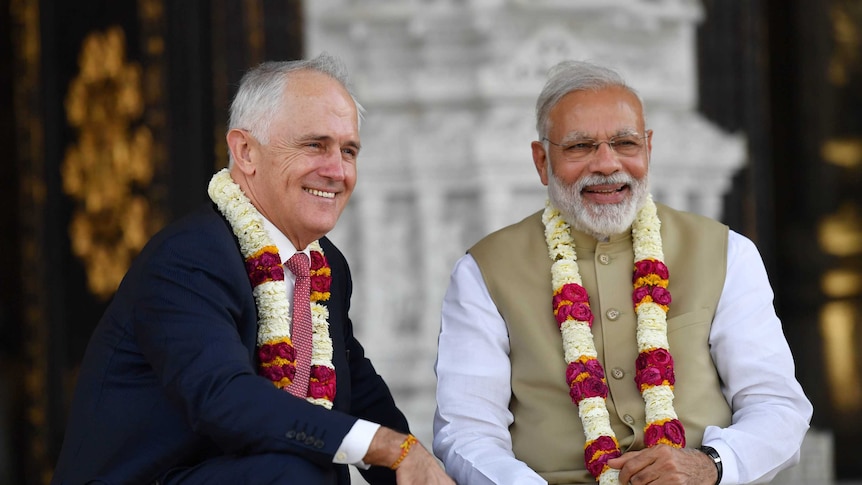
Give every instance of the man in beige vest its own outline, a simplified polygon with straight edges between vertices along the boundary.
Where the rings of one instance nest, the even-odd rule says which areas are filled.
[[[752,242],[715,221],[654,203],[647,187],[653,132],[645,127],[642,103],[637,94],[613,71],[592,64],[568,61],[554,67],[537,103],[538,140],[532,143],[533,161],[550,197],[545,209],[478,242],[456,265],[444,300],[436,370],[438,378],[434,452],[459,484],[628,484],[728,484],[765,482],[796,462],[813,409],[794,376],[794,363],[772,304],[773,296],[761,258]]]

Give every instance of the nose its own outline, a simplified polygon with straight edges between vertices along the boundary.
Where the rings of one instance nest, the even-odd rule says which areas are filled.
[[[595,151],[590,161],[589,170],[594,173],[600,173],[604,175],[610,175],[620,170],[622,166],[618,156],[612,147],[609,141],[601,141],[596,146]]]
[[[341,181],[345,179],[345,163],[342,159],[342,155],[340,150],[330,150],[321,161],[321,165],[318,169],[318,173],[322,176],[337,181]]]

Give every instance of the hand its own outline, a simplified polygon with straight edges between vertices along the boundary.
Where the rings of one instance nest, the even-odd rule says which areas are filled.
[[[418,441],[410,447],[409,452],[397,468],[396,473],[396,480],[399,485],[426,484],[431,485],[455,485],[454,481],[448,477],[433,455]],[[401,445],[408,435],[381,426],[375,434],[368,451],[362,461],[368,464],[389,467],[401,456]]]
[[[709,457],[700,451],[686,448],[680,449],[665,445],[658,445],[653,447],[637,451],[628,452],[620,457],[608,461],[608,465],[613,468],[620,469],[619,481],[623,484],[639,485],[643,484],[662,485],[714,485],[717,479],[717,473],[715,465]]]
[[[414,484],[455,485],[455,483],[444,471],[435,458],[421,443],[417,442],[411,448],[410,452],[402,462],[396,471],[396,477],[398,485]]]

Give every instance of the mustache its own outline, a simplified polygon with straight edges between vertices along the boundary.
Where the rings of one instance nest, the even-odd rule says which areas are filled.
[[[638,182],[631,175],[622,172],[618,172],[610,175],[589,174],[580,179],[570,186],[570,187],[578,192],[582,192],[586,187],[596,185],[604,185],[623,184],[633,186]]]

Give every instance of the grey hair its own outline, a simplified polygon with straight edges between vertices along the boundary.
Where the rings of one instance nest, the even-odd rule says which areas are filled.
[[[549,114],[553,107],[567,94],[577,91],[596,91],[611,87],[620,87],[632,93],[643,104],[642,100],[636,91],[625,83],[622,77],[616,72],[608,68],[587,62],[570,60],[561,62],[551,68],[548,73],[548,80],[544,86],[537,100],[536,107],[536,128],[540,140],[546,138],[549,127]]]
[[[357,100],[351,88],[346,65],[337,57],[324,53],[312,59],[285,61],[273,61],[265,62],[247,71],[241,79],[237,92],[230,106],[228,130],[243,129],[248,131],[263,144],[268,143],[270,125],[281,105],[286,85],[289,81],[289,75],[298,71],[309,70],[325,74],[337,81],[347,90],[355,103],[358,118],[356,123],[360,124],[364,110]]]

